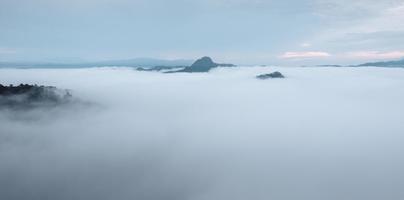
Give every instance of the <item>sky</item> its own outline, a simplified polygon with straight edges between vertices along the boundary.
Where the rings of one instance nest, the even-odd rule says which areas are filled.
[[[292,65],[315,64],[352,64],[371,61],[400,59],[404,57],[404,0],[229,0],[76,0],[0,0],[0,61],[58,61],[65,62],[94,61],[148,57],[168,59],[194,59],[207,55],[221,62],[231,62],[237,64],[277,64]]]

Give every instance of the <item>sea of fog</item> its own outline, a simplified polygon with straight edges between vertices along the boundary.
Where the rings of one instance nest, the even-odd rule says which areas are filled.
[[[399,200],[404,198],[404,69],[372,68],[332,68],[241,67],[215,69],[208,73],[183,73],[165,74],[154,72],[139,72],[130,68],[46,69],[0,69],[0,83],[4,85],[25,83],[43,85],[49,85],[71,90],[74,97],[79,99],[75,104],[51,109],[39,109],[27,111],[0,110],[0,199],[9,200],[382,200]],[[285,75],[285,79],[257,80],[256,75],[280,70]]]

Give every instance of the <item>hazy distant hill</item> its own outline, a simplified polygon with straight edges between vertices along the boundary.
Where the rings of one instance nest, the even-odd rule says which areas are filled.
[[[366,63],[358,65],[359,66],[369,66],[386,67],[404,67],[404,59],[396,61],[375,62],[369,63]]]
[[[191,60],[186,60],[182,59],[176,60],[166,60],[162,59],[144,58],[134,58],[136,59],[118,60],[103,61],[95,62],[69,63],[43,62],[0,62],[0,67],[7,67],[38,68],[53,68],[57,67],[66,68],[75,68],[90,67],[113,66],[141,67],[165,66],[189,66],[194,62]]]

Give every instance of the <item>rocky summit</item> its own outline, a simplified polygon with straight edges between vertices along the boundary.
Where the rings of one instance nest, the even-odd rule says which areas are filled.
[[[216,63],[209,57],[205,56],[195,61],[192,65],[181,70],[174,71],[168,72],[167,73],[186,72],[190,73],[199,72],[208,72],[212,69],[218,67],[233,67],[236,65],[230,64],[222,64]]]
[[[213,60],[209,57],[205,57],[207,56],[203,57],[194,62],[190,67],[187,67],[181,70],[175,71],[176,72],[190,72],[188,73],[197,72],[207,72],[211,70],[213,68],[218,67],[218,64],[213,62]]]

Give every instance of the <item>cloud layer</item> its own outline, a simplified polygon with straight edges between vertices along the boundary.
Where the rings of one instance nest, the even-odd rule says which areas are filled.
[[[404,86],[404,71],[400,69],[362,68],[247,68],[218,69],[206,74],[167,74],[140,72],[130,69],[101,68],[72,70],[42,69],[28,70],[0,69],[1,84],[35,83],[71,89],[76,97],[96,103],[97,106],[50,110],[38,110],[23,114],[0,110],[0,199],[15,200],[56,199],[60,200],[77,199],[121,200],[130,199],[148,200],[153,199],[197,200],[226,199],[277,199],[281,200],[304,199],[368,199],[403,199],[403,135],[404,131],[402,105],[404,95],[400,92]],[[260,81],[254,78],[257,74],[275,71],[280,71],[288,78],[281,80]],[[29,114],[28,120],[20,117]]]

